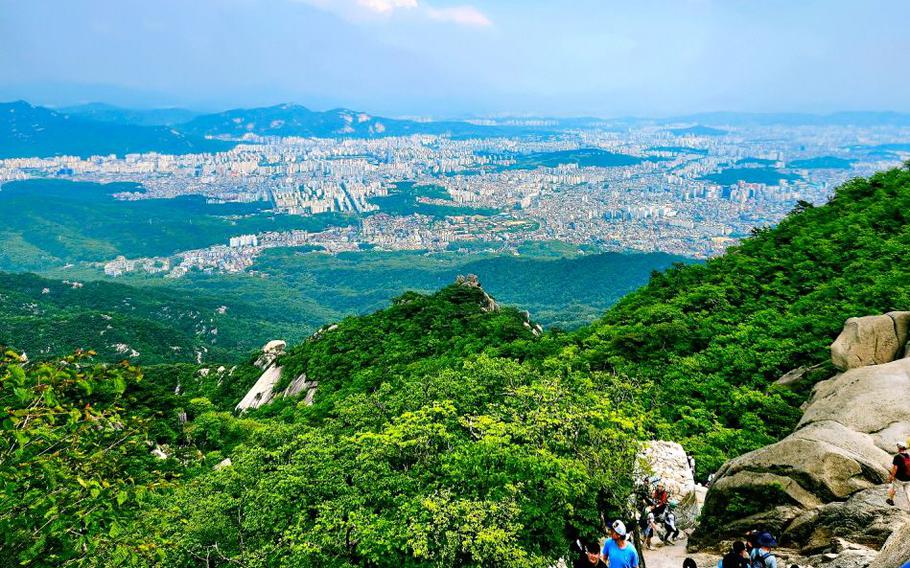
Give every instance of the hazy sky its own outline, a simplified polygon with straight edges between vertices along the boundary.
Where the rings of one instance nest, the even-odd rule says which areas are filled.
[[[128,105],[180,105],[204,110],[290,101],[320,109],[341,106],[394,115],[451,115],[508,113],[620,115],[660,115],[711,110],[775,111],[910,110],[910,0],[558,0],[140,0],[0,0],[0,99],[24,98],[49,105],[99,100]]]

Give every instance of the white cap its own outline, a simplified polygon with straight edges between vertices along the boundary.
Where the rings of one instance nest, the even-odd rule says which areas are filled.
[[[624,538],[628,533],[624,524],[621,520],[615,520],[611,526],[612,530]]]

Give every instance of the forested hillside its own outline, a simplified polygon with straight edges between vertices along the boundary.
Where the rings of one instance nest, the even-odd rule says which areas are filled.
[[[252,350],[259,348],[268,336],[289,331],[302,335],[306,332],[295,320],[294,314],[260,305],[255,299],[222,298],[212,294],[200,293],[188,294],[163,288],[137,287],[102,281],[84,282],[43,278],[33,274],[10,274],[0,272],[0,343],[13,347],[34,359],[44,359],[69,353],[76,349],[95,350],[99,359],[107,361],[129,360],[135,364],[174,362],[231,361],[242,359]]]
[[[800,206],[776,228],[760,230],[719,259],[669,269],[607,311],[599,321],[573,332],[538,332],[519,310],[495,307],[484,291],[468,283],[449,286],[432,295],[407,293],[376,314],[346,319],[292,348],[277,360],[284,370],[279,389],[301,375],[318,384],[313,406],[289,397],[239,417],[231,412],[236,398],[258,374],[250,362],[230,369],[154,367],[142,379],[133,367],[99,367],[86,360],[23,365],[11,353],[1,368],[4,448],[0,463],[4,489],[0,510],[1,558],[33,565],[58,565],[75,558],[85,565],[230,566],[470,566],[550,566],[566,552],[571,536],[602,533],[602,516],[623,515],[636,441],[656,437],[680,440],[695,456],[702,477],[723,460],[780,438],[792,428],[805,394],[772,386],[775,379],[793,367],[828,362],[827,348],[847,317],[910,308],[910,269],[904,261],[910,242],[910,167],[848,182],[822,207]],[[167,459],[149,459],[144,440],[159,443]],[[90,467],[107,447],[118,448],[104,467]]]

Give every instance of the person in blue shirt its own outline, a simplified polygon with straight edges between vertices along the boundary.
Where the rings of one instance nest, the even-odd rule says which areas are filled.
[[[611,526],[610,537],[605,543],[601,552],[601,556],[608,564],[610,568],[638,568],[639,564],[639,560],[638,555],[633,545],[627,541],[627,531],[625,525],[619,520],[615,520]]]
[[[763,532],[758,534],[755,542],[756,546],[750,553],[751,565],[754,568],[778,568],[777,562],[776,558],[770,550],[777,545],[777,541],[769,532]]]

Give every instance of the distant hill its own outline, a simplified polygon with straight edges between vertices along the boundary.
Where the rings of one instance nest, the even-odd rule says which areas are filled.
[[[790,168],[799,169],[850,169],[855,160],[848,159],[831,156],[821,156],[807,159],[793,160],[786,165]]]
[[[558,131],[572,125],[591,123],[587,118],[574,121],[547,121],[509,124],[477,124],[460,121],[424,121],[397,119],[374,116],[363,112],[341,108],[324,111],[315,111],[300,105],[282,104],[268,107],[236,109],[200,116],[175,127],[188,135],[236,138],[248,133],[267,136],[332,137],[345,137],[360,138],[422,134],[461,136],[506,136]]]
[[[202,113],[180,108],[130,109],[102,103],[89,103],[56,109],[58,113],[95,121],[146,126],[165,126],[188,122]]]
[[[785,172],[769,167],[735,167],[733,168],[725,168],[719,172],[703,176],[702,180],[710,181],[725,186],[731,186],[741,181],[745,183],[759,183],[769,185],[778,185],[781,180],[792,181],[802,179],[799,175]]]
[[[676,136],[686,136],[690,135],[699,136],[722,136],[728,133],[726,130],[700,125],[695,125],[690,127],[684,128],[671,129],[670,132]]]
[[[211,295],[148,287],[138,287],[102,281],[80,283],[42,277],[32,274],[12,274],[0,272],[0,344],[26,352],[33,360],[63,355],[77,348],[96,350],[101,360],[114,361],[125,359],[142,364],[169,362],[223,361],[237,360],[266,341],[273,332],[288,333],[290,324],[273,320],[276,315],[269,310],[267,320],[259,316],[263,312],[251,301],[228,300]]]
[[[23,100],[9,103],[0,103],[0,158],[21,157],[42,157],[58,155],[72,155],[86,157],[93,155],[123,154],[143,152],[157,152],[173,154],[220,151],[232,147],[230,143],[191,137],[165,126],[144,126],[98,121],[60,113],[43,107],[33,106]]]

